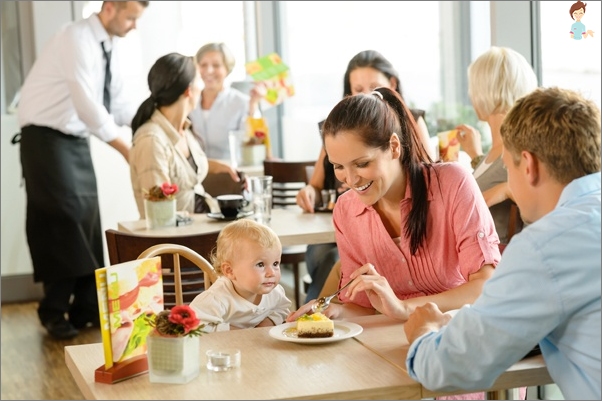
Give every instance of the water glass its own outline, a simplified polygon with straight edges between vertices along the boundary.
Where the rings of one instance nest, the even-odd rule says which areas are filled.
[[[250,177],[250,183],[254,216],[255,220],[263,224],[268,224],[271,220],[272,198],[272,176],[257,176],[253,177]]]

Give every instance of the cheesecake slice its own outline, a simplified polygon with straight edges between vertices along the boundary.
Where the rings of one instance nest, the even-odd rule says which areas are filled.
[[[297,338],[319,338],[332,337],[334,334],[334,322],[322,313],[314,313],[312,314],[305,314],[298,318],[296,322],[297,324]]]

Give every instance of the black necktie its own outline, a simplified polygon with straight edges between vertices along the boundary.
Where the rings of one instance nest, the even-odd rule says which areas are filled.
[[[110,67],[111,57],[111,51],[107,52],[105,48],[104,42],[101,42],[101,45],[106,62],[105,69],[105,76],[103,98],[103,103],[108,112],[110,112],[111,97],[110,95],[111,73]]]

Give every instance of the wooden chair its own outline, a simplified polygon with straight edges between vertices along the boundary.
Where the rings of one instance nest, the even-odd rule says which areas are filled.
[[[173,277],[168,273],[173,280],[173,284],[175,296],[175,305],[180,305],[184,304],[184,298],[183,293],[191,294],[186,299],[191,297],[190,301],[186,300],[188,304],[199,293],[194,291],[202,283],[197,280],[191,280],[187,276],[183,282],[180,261],[181,256],[194,263],[203,272],[203,278],[202,282],[205,290],[217,280],[218,276],[210,262],[196,252],[189,248],[181,245],[167,243],[152,246],[141,253],[138,257],[139,259],[169,254],[173,254]],[[166,277],[163,275],[164,287],[166,286]]]
[[[292,206],[297,207],[296,202],[296,196],[300,189],[304,187],[308,182],[306,168],[315,166],[315,161],[302,161],[294,162],[278,160],[264,160],[264,174],[272,176],[272,198],[273,208]],[[301,305],[300,300],[300,277],[299,264],[305,261],[305,254],[307,246],[302,246],[284,247],[281,260],[281,264],[290,264],[293,270],[294,284],[294,296],[297,309]]]
[[[109,256],[110,265],[137,259],[144,252],[153,246],[160,244],[174,244],[187,247],[207,260],[216,244],[218,232],[204,234],[174,237],[157,237],[141,236],[120,232],[109,228],[105,233]],[[198,294],[206,289],[205,274],[191,260],[185,259],[180,261],[180,274],[183,291],[183,302],[188,303]],[[176,291],[174,258],[164,253],[161,258],[163,272],[164,304],[166,308],[170,308],[176,304]]]

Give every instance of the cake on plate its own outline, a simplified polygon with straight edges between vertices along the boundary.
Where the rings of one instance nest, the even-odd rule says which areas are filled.
[[[297,338],[319,338],[332,337],[334,334],[334,322],[322,313],[314,313],[312,314],[305,314],[299,317],[296,322],[297,334]]]

